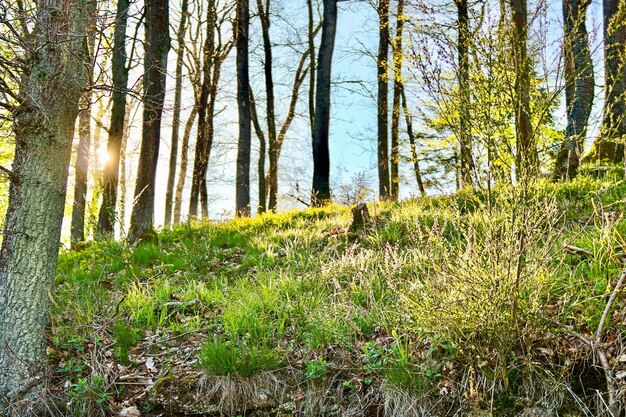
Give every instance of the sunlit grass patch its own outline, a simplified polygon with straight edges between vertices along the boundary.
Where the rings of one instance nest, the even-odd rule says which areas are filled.
[[[221,376],[236,375],[243,377],[247,377],[263,372],[274,371],[282,367],[283,361],[279,354],[272,349],[261,345],[248,347],[244,345],[237,345],[217,339],[208,342],[203,345],[199,355],[199,366],[209,374]]]

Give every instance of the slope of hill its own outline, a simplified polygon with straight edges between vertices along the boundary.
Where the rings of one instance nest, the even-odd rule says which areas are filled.
[[[219,223],[196,223],[160,233],[156,239],[131,248],[119,242],[95,243],[60,256],[48,353],[51,368],[50,393],[60,410],[78,415],[368,415],[411,416],[596,415],[622,404],[622,380],[626,375],[626,351],[622,344],[626,303],[618,281],[623,268],[626,184],[617,175],[599,179],[581,178],[570,184],[539,183],[528,189],[500,189],[494,193],[458,193],[452,196],[369,206],[371,221],[361,230],[351,230],[350,208],[335,206]]]

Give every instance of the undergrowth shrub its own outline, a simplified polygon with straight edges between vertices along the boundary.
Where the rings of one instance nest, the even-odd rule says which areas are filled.
[[[447,219],[459,233],[453,239],[451,234],[443,235],[443,228],[435,226],[417,231],[419,246],[413,260],[419,279],[406,281],[396,278],[392,283],[403,303],[403,309],[411,319],[413,330],[428,337],[440,337],[459,347],[465,357],[483,369],[493,383],[502,384],[507,390],[511,384],[512,375],[523,365],[524,337],[546,327],[542,315],[544,303],[550,292],[551,278],[555,270],[551,257],[561,233],[558,225],[561,218],[553,198],[533,197],[517,190],[511,190],[511,194],[500,195],[494,205],[484,205],[465,215],[453,216]]]

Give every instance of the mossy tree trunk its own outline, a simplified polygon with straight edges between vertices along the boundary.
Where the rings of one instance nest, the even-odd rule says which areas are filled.
[[[588,35],[586,28],[586,13],[590,0],[563,0],[564,34],[565,90],[566,101],[567,123],[565,138],[560,148],[556,158],[553,174],[553,179],[573,179],[577,174],[584,141],[586,136],[588,120],[592,109],[594,94],[594,75]]]
[[[402,41],[404,22],[404,0],[398,0],[396,24],[396,33],[392,43],[392,48],[394,75],[393,100],[392,109],[391,134],[391,155],[390,160],[391,192],[391,199],[398,202],[400,181],[399,172],[399,131],[401,107],[401,95],[403,83],[402,74],[403,52]]]
[[[19,88],[20,108],[15,112],[14,129],[16,144],[12,179],[2,247],[0,251],[0,398],[13,402],[26,398],[34,401],[43,386],[46,360],[44,331],[49,322],[49,297],[56,268],[66,192],[72,140],[81,94],[88,82],[88,68],[87,31],[88,11],[87,0],[51,0],[39,3],[35,10],[37,23],[28,44],[25,60],[29,65]]]
[[[388,133],[388,83],[388,55],[390,39],[389,28],[389,0],[379,0],[378,12],[379,16],[379,44],[377,62],[377,77],[378,85],[377,108],[377,156],[379,188],[379,196],[380,200],[387,200],[390,196],[389,154],[388,145],[389,136]]]
[[[513,25],[512,36],[512,42],[514,54],[515,70],[514,97],[514,104],[516,135],[516,173],[518,181],[525,181],[538,173],[538,156],[531,121],[530,98],[530,61],[528,55],[528,9],[527,0],[511,0],[512,21]]]
[[[603,118],[601,132],[586,160],[595,161],[606,161],[614,163],[621,162],[624,158],[624,141],[626,141],[626,0],[603,0],[603,19],[605,78],[605,98]]]
[[[471,39],[469,21],[469,12],[467,0],[456,0],[457,9],[458,37],[457,43],[458,63],[459,101],[458,99],[459,111],[458,139],[459,143],[459,179],[461,188],[471,188],[473,184],[473,178],[474,162],[472,152],[472,127],[470,111],[471,102],[470,85],[470,72],[469,49]]]

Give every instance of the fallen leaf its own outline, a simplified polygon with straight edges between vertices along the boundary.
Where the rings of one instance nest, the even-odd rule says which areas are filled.
[[[120,417],[139,417],[141,416],[141,412],[139,410],[136,406],[132,406],[130,407],[126,407],[121,410],[119,414]]]

